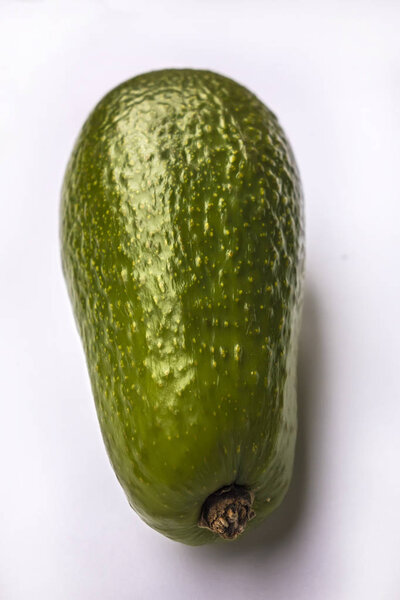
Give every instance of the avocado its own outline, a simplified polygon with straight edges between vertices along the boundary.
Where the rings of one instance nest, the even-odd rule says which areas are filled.
[[[303,200],[299,175],[290,145],[274,114],[250,91],[224,76],[204,70],[168,69],[140,75],[114,88],[97,104],[82,128],[67,167],[63,185],[60,222],[62,266],[86,358],[101,431],[110,461],[133,509],[151,527],[174,540],[193,545],[237,537],[247,526],[261,522],[283,499],[291,480],[296,434],[296,369],[304,264]]]

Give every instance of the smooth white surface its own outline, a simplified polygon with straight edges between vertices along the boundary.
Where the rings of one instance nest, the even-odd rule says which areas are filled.
[[[201,1],[135,2],[126,0],[94,2],[4,1],[0,5],[0,178],[1,200],[0,239],[1,283],[0,306],[0,361],[2,388],[0,432],[0,597],[5,600],[117,600],[159,598],[283,600],[395,600],[400,598],[400,536],[399,265],[400,5],[396,2],[311,2]],[[307,223],[307,287],[299,373],[300,431],[294,482],[286,502],[267,522],[239,543],[217,547],[190,548],[171,542],[145,526],[130,509],[107,460],[96,419],[84,358],[61,274],[58,241],[58,203],[63,172],[75,137],[89,111],[108,89],[137,73],[169,66],[188,66],[216,70],[248,86],[277,113],[293,145],[303,178]]]

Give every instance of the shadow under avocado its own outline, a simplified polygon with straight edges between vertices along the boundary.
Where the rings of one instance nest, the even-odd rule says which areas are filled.
[[[317,450],[314,445],[317,434],[313,425],[317,422],[316,415],[319,411],[319,404],[322,393],[323,377],[323,346],[321,336],[320,317],[317,297],[311,281],[307,281],[304,300],[302,324],[299,343],[298,376],[298,429],[295,460],[292,481],[287,494],[281,505],[261,524],[233,543],[224,543],[207,546],[205,552],[208,557],[221,559],[222,556],[231,557],[238,554],[245,554],[262,548],[269,553],[282,544],[287,544],[301,536],[301,526],[304,520],[311,486],[315,493],[316,485],[310,485],[313,475],[309,469],[309,459]]]

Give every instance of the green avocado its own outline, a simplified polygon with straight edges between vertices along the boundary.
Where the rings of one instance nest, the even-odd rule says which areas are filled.
[[[304,257],[303,199],[298,171],[289,143],[274,114],[246,88],[223,76],[204,70],[170,69],[140,75],[116,87],[98,103],[81,130],[67,168],[62,191],[61,216],[62,265],[79,332],[83,343],[98,417],[109,459],[132,507],[148,525],[172,539],[193,545],[237,537],[247,525],[259,524],[283,499],[291,478],[296,436],[296,361],[301,312]]]

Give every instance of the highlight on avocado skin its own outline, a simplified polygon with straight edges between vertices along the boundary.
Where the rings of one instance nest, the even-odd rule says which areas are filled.
[[[290,145],[274,114],[250,91],[228,78],[212,72],[188,69],[170,69],[142,74],[116,87],[99,102],[81,129],[66,171],[61,201],[61,243],[63,271],[85,353],[101,431],[111,464],[131,506],[148,525],[174,540],[193,545],[238,538],[265,518],[281,503],[291,480],[296,434],[296,370],[304,265],[303,201],[299,175]]]

